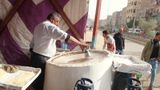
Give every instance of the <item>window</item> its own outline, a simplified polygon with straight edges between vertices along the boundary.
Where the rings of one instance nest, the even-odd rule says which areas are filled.
[[[160,5],[160,0],[156,0],[156,4],[159,5]]]
[[[136,11],[136,9],[134,9],[133,12],[134,14]]]
[[[137,1],[133,3],[135,4],[134,5],[136,6],[137,5]]]
[[[157,9],[157,13],[159,13],[159,9]]]

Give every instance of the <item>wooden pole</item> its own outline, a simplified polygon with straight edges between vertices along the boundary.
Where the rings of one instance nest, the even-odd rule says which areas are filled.
[[[2,29],[4,29],[12,18],[15,14],[16,13],[18,8],[21,6],[24,1],[25,0],[16,0],[16,2],[14,6],[9,12],[5,18],[0,25],[0,35],[4,30]]]
[[[82,39],[80,35],[76,30],[76,29],[67,16],[57,1],[58,0],[50,0],[52,4],[60,14],[66,23],[71,29],[71,31],[76,38],[81,41]]]

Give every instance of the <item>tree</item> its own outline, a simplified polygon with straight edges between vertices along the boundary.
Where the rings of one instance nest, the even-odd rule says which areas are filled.
[[[133,28],[134,19],[130,20],[127,24],[128,29],[129,28]],[[135,27],[137,27],[139,22],[140,21],[135,20]]]
[[[156,16],[158,17],[154,18],[156,19],[158,23],[157,24],[156,31],[160,31],[160,14]]]
[[[144,20],[146,19],[140,19],[139,22],[139,27],[144,30],[144,33],[146,33],[150,31],[155,31],[155,30],[157,26],[157,21],[154,19]]]
[[[132,28],[133,26],[133,20],[130,20],[127,24],[127,26],[128,28]]]
[[[110,32],[112,32],[111,24],[107,23],[105,26],[106,30]]]

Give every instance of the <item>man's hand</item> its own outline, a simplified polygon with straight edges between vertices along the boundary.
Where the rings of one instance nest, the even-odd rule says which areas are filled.
[[[77,44],[78,46],[79,44],[82,50],[85,48],[89,48],[90,46],[90,45],[86,43],[83,39],[78,40],[72,36],[70,36],[69,40]]]
[[[89,49],[90,47],[90,45],[84,42],[81,42],[80,46],[83,52],[85,49]]]

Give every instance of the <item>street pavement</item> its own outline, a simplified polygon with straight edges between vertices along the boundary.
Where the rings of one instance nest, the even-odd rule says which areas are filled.
[[[124,51],[126,55],[132,55],[136,57],[140,58],[142,50],[144,46],[128,40],[126,40],[126,46],[125,51]],[[154,89],[152,90],[160,90],[160,66],[157,74],[156,80],[154,84]],[[144,90],[147,90],[148,84],[149,86],[149,82],[150,80],[146,78],[148,77],[143,77],[141,80]]]
[[[125,47],[124,54],[127,55],[132,55],[138,58],[140,58],[142,50],[144,46],[136,43],[132,41],[128,40],[125,40]],[[98,32],[96,39],[97,37],[96,43],[96,47],[94,48],[101,50],[102,50],[103,44],[104,41],[102,40],[104,40],[102,36],[102,32],[100,30],[99,33]],[[158,72],[154,86],[154,89],[152,90],[160,90],[160,66]],[[84,36],[85,41],[87,41],[91,42],[92,40],[92,31],[86,31],[86,32]],[[147,88],[149,84],[149,81],[146,77],[142,77],[144,78],[141,80],[143,86],[143,90],[148,90],[145,88]],[[30,87],[26,90],[35,90],[31,87]]]
[[[125,47],[124,54],[127,55],[132,55],[138,58],[140,58],[142,50],[144,46],[142,45],[129,40],[125,40]],[[99,33],[97,35],[96,49],[102,49],[103,45],[103,40],[102,33],[100,30]],[[152,90],[160,90],[160,66],[158,72],[155,83],[154,84],[154,89]],[[145,77],[143,77],[141,81],[143,86],[143,90],[148,90],[146,88],[148,87],[149,83],[149,79],[148,79]],[[92,39],[92,32],[91,31],[87,31],[85,34],[84,39],[85,37],[85,41],[91,41]]]

